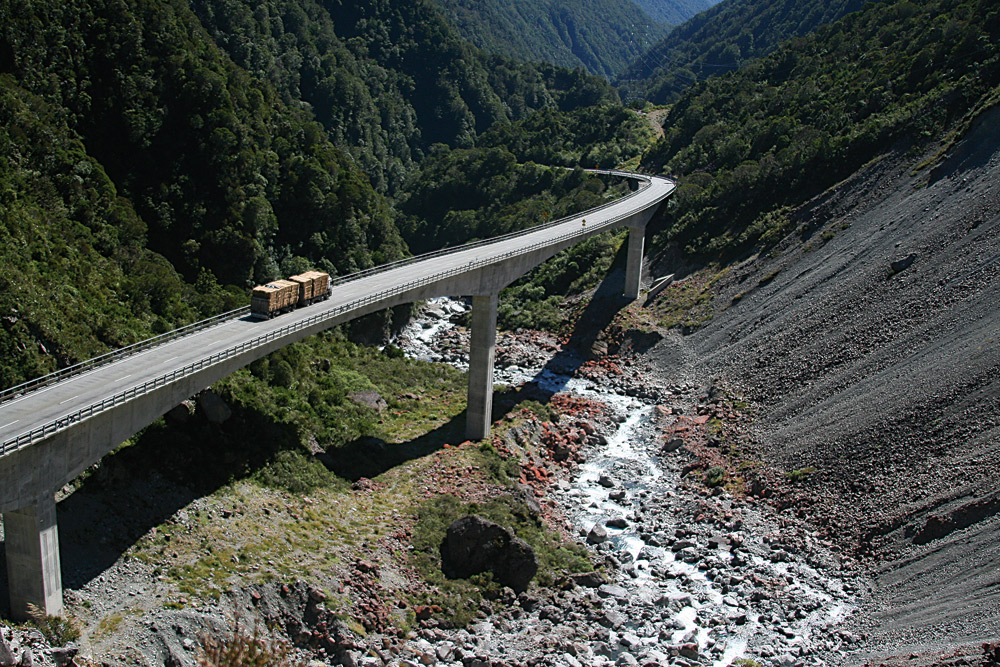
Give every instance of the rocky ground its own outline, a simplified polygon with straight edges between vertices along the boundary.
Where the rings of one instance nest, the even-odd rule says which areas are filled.
[[[369,595],[363,636],[328,608],[328,593],[292,578],[234,588],[218,601],[192,594],[179,597],[157,564],[129,553],[101,566],[101,543],[94,544],[84,572],[67,571],[67,602],[76,617],[93,619],[81,641],[77,664],[192,664],[207,633],[225,637],[237,612],[246,630],[262,618],[292,641],[290,657],[319,664],[400,665],[728,665],[740,660],[777,665],[824,664],[824,655],[849,653],[860,637],[843,629],[843,621],[855,613],[866,586],[853,569],[799,519],[779,516],[743,491],[735,474],[709,477],[719,462],[719,429],[746,430],[747,420],[720,392],[699,382],[686,368],[683,379],[659,380],[636,355],[582,359],[554,336],[531,331],[501,337],[497,355],[498,379],[547,401],[562,415],[557,423],[534,420],[494,436],[494,446],[504,454],[521,456],[521,484],[538,503],[538,513],[554,528],[588,546],[599,569],[514,594],[485,609],[465,630],[447,630],[430,611],[418,610],[419,623],[406,635],[394,631],[391,593],[383,580],[391,569],[377,554],[343,574],[353,591]],[[419,327],[431,343],[422,347],[417,336],[399,343],[409,352],[460,363],[467,331],[441,322],[462,316],[461,304],[437,304]],[[270,501],[257,493],[229,509],[214,498],[174,498],[168,505],[178,507],[165,524],[191,528],[204,521],[233,522]],[[50,648],[35,630],[18,630],[8,637],[11,659],[0,664],[15,664],[30,652],[32,665],[66,664],[74,646]],[[274,497],[273,520],[306,513]],[[122,526],[91,526],[108,543]],[[440,471],[428,475],[438,485],[463,484]],[[177,492],[166,482],[149,497],[169,497]],[[89,510],[76,503],[70,510],[85,513]],[[71,534],[63,544],[81,544]]]

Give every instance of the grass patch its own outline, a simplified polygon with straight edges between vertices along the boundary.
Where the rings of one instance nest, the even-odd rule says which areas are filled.
[[[696,329],[711,320],[715,316],[712,304],[715,294],[715,284],[729,271],[714,266],[699,271],[683,280],[675,282],[662,291],[656,299],[653,309],[657,316],[660,325],[667,328],[680,328],[686,332]]]
[[[255,624],[252,632],[248,633],[237,618],[231,633],[220,638],[203,635],[198,653],[198,666],[203,667],[290,667],[294,664],[290,658],[288,646],[262,631],[259,623]]]
[[[707,486],[712,487],[717,487],[723,484],[726,479],[726,472],[724,468],[720,466],[712,466],[705,471],[704,476],[704,481]]]
[[[794,483],[801,482],[817,472],[817,468],[810,466],[809,466],[787,472],[785,472],[785,476],[788,481]]]
[[[441,610],[438,620],[447,626],[462,627],[469,623],[483,602],[500,596],[501,588],[488,572],[465,579],[448,580],[441,571],[440,547],[449,525],[463,515],[477,514],[507,528],[530,545],[534,551],[540,565],[536,580],[540,585],[551,585],[560,574],[593,571],[593,566],[585,549],[576,543],[563,542],[558,535],[545,529],[531,514],[523,502],[509,495],[484,503],[466,503],[451,494],[444,494],[424,502],[419,508],[412,541],[414,549],[410,560],[434,592],[421,595],[413,604],[437,605]]]
[[[60,647],[78,639],[80,635],[79,628],[70,619],[57,616],[48,616],[39,608],[29,603],[28,608],[28,624],[38,628],[52,647]]]

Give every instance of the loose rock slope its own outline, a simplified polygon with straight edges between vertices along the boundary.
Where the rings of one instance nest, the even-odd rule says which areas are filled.
[[[853,662],[913,655],[913,664],[942,662],[957,649],[983,657],[982,645],[1000,638],[1000,596],[997,592],[1000,487],[995,480],[1000,454],[1000,182],[1000,109],[987,112],[935,167],[916,169],[917,159],[902,153],[879,160],[794,214],[799,230],[766,256],[753,257],[732,268],[718,284],[714,319],[684,340],[702,373],[723,378],[754,405],[753,451],[776,473],[815,469],[794,491],[777,500],[821,527],[826,537],[863,561],[877,584],[873,604],[857,626],[872,639]],[[672,354],[653,352],[664,372],[670,372]]]

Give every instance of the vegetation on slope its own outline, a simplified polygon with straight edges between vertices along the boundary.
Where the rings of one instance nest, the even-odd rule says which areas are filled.
[[[351,154],[379,191],[395,192],[429,147],[437,142],[459,147],[472,147],[476,136],[498,121],[516,120],[539,108],[573,107],[617,99],[609,85],[597,78],[549,67],[536,67],[482,54],[458,37],[430,5],[420,2],[321,2],[317,0],[211,0],[194,7],[213,39],[237,64],[274,87],[288,105],[309,107],[337,146]]]
[[[869,0],[726,0],[674,29],[663,41],[633,61],[617,80],[628,98],[638,97],[656,103],[672,103],[693,84],[701,80],[739,69],[753,59],[766,55],[786,40],[809,33],[820,26],[862,8]]]
[[[479,145],[510,151],[520,161],[555,166],[593,168],[615,168],[641,154],[653,140],[653,132],[647,121],[636,113],[619,105],[588,106],[568,113],[545,109],[535,113],[521,121],[510,123],[499,123],[479,138]]]
[[[127,200],[121,197],[99,163],[90,156],[56,111],[40,98],[20,89],[9,75],[0,75],[0,239],[0,263],[0,357],[0,386],[10,386],[96,354],[167,329],[203,310],[222,311],[233,304],[230,296],[204,280],[200,292],[185,285],[166,259],[145,248],[146,226]]]
[[[678,25],[682,24],[699,13],[717,4],[718,0],[631,0],[654,20],[667,25]]]
[[[294,0],[260,3],[220,0],[193,5],[179,0],[87,0],[72,6],[16,0],[0,7],[0,50],[6,158],[0,165],[6,196],[2,211],[10,242],[0,249],[0,259],[9,267],[1,305],[0,349],[9,354],[0,382],[9,385],[245,301],[247,286],[314,266],[341,275],[397,258],[407,253],[384,193],[397,187],[435,141],[466,146],[493,123],[521,118],[536,108],[572,108],[616,99],[608,83],[578,71],[518,64],[485,56],[457,38],[439,15],[424,2],[321,2]]]
[[[705,258],[727,256],[776,241],[793,229],[788,209],[829,187],[889,149],[918,146],[943,136],[948,127],[996,100],[995,89],[1000,82],[1000,13],[993,3],[977,0],[940,0],[918,4],[905,1],[874,4],[807,37],[794,40],[771,55],[727,77],[710,79],[695,86],[671,108],[664,121],[666,133],[644,157],[643,166],[653,171],[681,175],[680,186],[673,200],[672,224],[658,243],[672,242],[687,253]]]
[[[623,70],[627,64],[666,35],[666,28],[633,3],[607,0],[434,0],[466,39],[488,52],[527,61],[541,61],[569,68],[581,67],[591,73],[611,78]]]
[[[442,148],[428,157],[397,205],[403,217],[400,222],[401,231],[415,253],[520,230],[602,204],[606,187],[603,181],[578,169],[555,169],[531,163],[518,163],[512,153],[502,148],[484,148],[450,151]]]

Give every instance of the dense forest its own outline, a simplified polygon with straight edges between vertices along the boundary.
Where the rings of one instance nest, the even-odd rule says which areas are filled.
[[[674,29],[666,39],[633,61],[616,81],[626,97],[643,99],[659,104],[673,102],[691,85],[701,80],[738,69],[756,58],[766,55],[790,38],[807,34],[819,26],[833,21],[862,7],[868,0],[725,0]]]
[[[656,141],[647,116],[621,106],[609,82],[579,70],[528,64],[486,54],[462,39],[428,1],[210,0],[193,6],[179,0],[89,0],[72,7],[15,0],[0,6],[0,143],[0,222],[6,242],[0,249],[0,351],[10,360],[0,371],[5,386],[244,302],[249,284],[314,266],[340,275],[415,252],[515,229],[601,202],[616,191],[572,168],[629,164],[682,177],[659,244],[672,243],[700,261],[719,260],[774,241],[790,229],[788,208],[816,194],[880,153],[933,138],[985,103],[997,83],[997,13],[987,1],[879,2],[780,46],[754,35],[753,44],[774,52],[729,74],[691,85],[662,116],[664,135]],[[720,40],[756,33],[797,32],[855,7],[848,2],[831,5],[756,3],[761,13],[747,16],[744,0],[727,0],[679,29],[696,43],[707,26],[719,26]],[[559,259],[567,275],[532,274],[505,299],[505,322],[531,323],[511,304],[521,300],[526,314],[557,289],[581,289],[582,266],[608,266],[618,241],[606,239],[578,251],[585,260]]]
[[[699,13],[717,4],[718,0],[631,0],[637,5],[648,15],[656,21],[668,25],[674,26],[682,24]]]
[[[581,67],[591,73],[611,78],[620,73],[628,63],[666,36],[668,28],[654,20],[635,3],[618,0],[434,0],[466,39],[488,52],[529,61],[541,61],[570,68]]]
[[[607,81],[575,71],[519,63],[484,54],[462,40],[426,2],[212,1],[192,6],[180,0],[94,0],[68,5],[16,0],[0,5],[0,83],[3,154],[0,170],[4,239],[0,257],[7,268],[0,279],[0,350],[10,361],[0,369],[0,384],[8,385],[244,302],[248,285],[312,266],[341,275],[407,254],[388,195],[400,188],[432,145],[466,147],[493,124],[525,118],[535,109],[569,109],[617,101]]]

